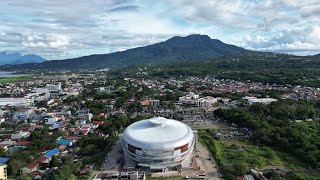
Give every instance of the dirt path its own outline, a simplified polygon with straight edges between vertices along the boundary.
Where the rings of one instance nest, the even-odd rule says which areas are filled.
[[[200,156],[195,159],[200,167],[200,170],[205,170],[206,172],[206,179],[210,180],[223,179],[218,177],[220,176],[215,160],[209,160],[210,156],[210,155],[207,149],[199,142],[196,144],[197,154]]]

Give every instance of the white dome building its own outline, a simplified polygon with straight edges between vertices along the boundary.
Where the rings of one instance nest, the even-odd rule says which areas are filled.
[[[141,167],[146,167],[152,170],[157,171],[165,171],[171,168],[181,165],[182,162],[188,158],[190,158],[192,154],[195,142],[195,137],[193,132],[191,128],[187,125],[181,122],[174,120],[161,117],[155,117],[153,118],[139,121],[132,124],[125,129],[123,136],[123,149],[125,157],[126,162],[133,162],[137,165]]]

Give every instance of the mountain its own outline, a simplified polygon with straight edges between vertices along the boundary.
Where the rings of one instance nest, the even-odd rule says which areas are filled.
[[[33,63],[41,63],[45,61],[46,60],[37,55],[33,54],[22,55],[22,54],[18,52],[14,52],[5,51],[1,52],[0,53],[0,63],[1,65],[6,64],[16,64]]]
[[[26,54],[28,55],[24,55],[20,58],[13,62],[13,64],[18,64],[33,63],[41,63],[45,61],[45,59],[37,55],[33,54]]]
[[[150,64],[154,65],[161,64],[170,64],[180,62],[184,62],[204,60],[217,57],[240,53],[246,51],[245,49],[232,45],[226,44],[216,39],[212,39],[208,36],[195,34],[184,37],[177,36],[162,42],[151,45],[131,49],[120,52],[117,52],[109,54],[93,55],[70,59],[46,61],[38,64],[12,65],[1,66],[0,70],[17,70],[21,69],[32,70],[66,70],[89,69],[114,68],[121,67],[125,67],[142,64]]]

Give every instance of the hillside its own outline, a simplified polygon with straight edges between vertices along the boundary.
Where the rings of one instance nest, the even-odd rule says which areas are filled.
[[[18,52],[14,52],[5,51],[1,52],[0,53],[0,65],[9,64],[16,64],[33,63],[41,63],[45,61],[45,59],[39,56],[34,54],[30,54],[22,55],[22,54]]]
[[[85,56],[77,58],[64,60],[58,60],[48,61],[37,64],[29,64],[12,66],[12,65],[1,66],[0,70],[17,70],[21,69],[30,70],[66,70],[89,69],[111,68],[120,67],[126,67],[134,65],[147,64],[157,65],[158,64],[170,64],[180,62],[184,62],[204,60],[217,57],[240,53],[246,51],[245,49],[232,45],[226,44],[216,39],[212,39],[208,36],[204,35],[190,35],[186,37],[174,37],[166,41],[147,46],[130,49],[125,51],[108,54],[95,55]]]
[[[273,84],[273,83],[285,85],[287,84],[296,85],[300,85],[316,87],[320,87],[319,76],[320,78],[320,57],[314,56],[297,56],[285,54],[281,54],[266,52],[260,52],[248,51],[244,53],[221,57],[205,61],[201,63],[196,62],[180,63],[168,66],[169,65],[159,66],[149,66],[145,72],[152,76],[168,77],[179,76],[202,76],[211,75],[220,79],[229,79],[245,81],[247,80]],[[139,68],[131,68],[124,71],[128,73],[131,73],[131,75],[138,74]]]

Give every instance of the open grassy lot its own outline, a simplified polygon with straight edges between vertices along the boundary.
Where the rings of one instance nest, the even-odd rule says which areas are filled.
[[[234,179],[236,175],[243,175],[248,173],[250,168],[260,169],[261,171],[273,169],[277,169],[281,172],[292,172],[295,178],[291,179],[316,179],[319,175],[316,171],[313,176],[307,170],[308,165],[291,156],[287,153],[281,152],[272,148],[264,146],[259,145],[248,140],[247,141],[241,140],[236,140],[220,141],[213,138],[212,133],[208,130],[199,130],[199,141],[207,147],[215,159],[220,169],[224,179]]]
[[[32,76],[18,76],[16,77],[12,77],[0,78],[0,83],[10,83],[15,82],[28,80],[32,79]]]

